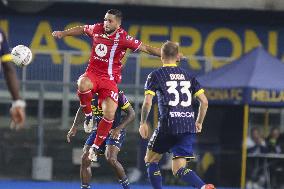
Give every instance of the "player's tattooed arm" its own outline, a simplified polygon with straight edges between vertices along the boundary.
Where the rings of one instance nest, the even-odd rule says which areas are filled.
[[[140,124],[142,124],[146,123],[149,113],[151,109],[152,103],[153,95],[149,94],[147,94],[144,99],[144,100],[141,111],[141,119]]]
[[[146,94],[144,100],[141,111],[141,119],[140,123],[139,132],[141,136],[143,139],[147,139],[149,135],[149,133],[148,124],[146,123],[149,113],[151,109],[152,103],[153,95],[149,94]]]
[[[125,128],[127,125],[135,119],[135,112],[132,106],[130,104],[127,109],[123,110],[126,112],[126,116],[124,117],[120,123],[119,127],[117,128],[121,129]]]
[[[139,48],[139,50],[145,53],[152,55],[161,57],[161,50],[160,48],[156,48],[148,45],[142,44],[141,45]]]
[[[200,124],[202,124],[204,120],[208,107],[208,102],[207,98],[203,92],[202,94],[198,95],[197,98],[200,103],[198,114],[196,122]]]
[[[77,128],[81,125],[83,125],[85,118],[84,111],[83,113],[82,107],[79,107],[77,111],[76,115],[73,122],[73,126],[71,127],[75,127]]]

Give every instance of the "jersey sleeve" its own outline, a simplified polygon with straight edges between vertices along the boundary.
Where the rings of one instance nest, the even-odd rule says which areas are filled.
[[[3,32],[1,30],[0,33],[0,60],[1,60],[0,62],[8,62],[12,61],[12,59],[9,48],[7,40]]]
[[[123,91],[120,91],[119,94],[119,102],[118,102],[120,107],[122,110],[126,110],[130,105],[130,103],[127,98]]]
[[[90,37],[91,37],[96,33],[98,32],[100,26],[99,25],[101,24],[95,24],[91,25],[84,25],[84,30],[85,34],[89,36]]]
[[[200,94],[204,93],[204,89],[203,89],[198,81],[194,78],[193,78],[191,83],[192,83],[191,87],[192,85],[192,93],[194,96],[195,97],[199,96]]]
[[[150,94],[154,96],[155,96],[158,84],[157,82],[158,82],[154,73],[153,72],[149,74],[146,81],[144,88],[145,92],[145,95]]]
[[[128,34],[124,40],[123,39],[122,45],[126,48],[133,50],[134,52],[138,50],[142,43],[142,42],[129,35]]]

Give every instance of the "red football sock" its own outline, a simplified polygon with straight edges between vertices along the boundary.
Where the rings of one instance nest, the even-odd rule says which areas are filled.
[[[87,92],[82,92],[78,90],[77,93],[78,96],[80,100],[80,104],[82,108],[83,106],[83,110],[86,116],[87,115],[91,115],[92,111],[91,105],[91,101],[93,97],[93,94],[91,90],[85,91]]]
[[[98,148],[99,148],[99,147],[105,140],[108,135],[110,130],[111,130],[113,122],[113,120],[107,120],[107,119],[103,117],[101,121],[99,123],[97,128],[97,132],[96,137],[94,143],[95,147]]]

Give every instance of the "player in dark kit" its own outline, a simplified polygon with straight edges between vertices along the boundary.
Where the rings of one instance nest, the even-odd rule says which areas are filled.
[[[0,64],[3,69],[3,71],[8,89],[11,95],[13,102],[12,101],[12,106],[10,110],[11,117],[12,119],[11,128],[20,129],[24,127],[25,117],[25,108],[26,104],[24,100],[22,100],[20,96],[18,80],[17,78],[16,71],[13,64],[11,63],[12,61],[12,56],[11,56],[7,40],[5,35],[3,31],[0,29]],[[1,72],[1,67],[0,70]]]
[[[108,162],[112,167],[115,173],[119,180],[119,182],[124,189],[130,189],[129,183],[127,177],[123,168],[119,161],[117,160],[117,156],[119,152],[123,142],[125,138],[125,128],[135,117],[135,113],[131,105],[122,91],[119,91],[118,102],[118,108],[116,112],[114,122],[110,133],[103,144],[99,149],[99,152],[104,153],[105,151],[105,157]],[[96,127],[94,129],[86,141],[84,148],[83,147],[82,161],[80,169],[81,185],[81,189],[90,189],[91,171],[91,160],[94,161],[95,154],[91,147],[94,141],[97,134]],[[73,125],[70,129],[67,135],[67,141],[70,142],[70,137],[75,135],[78,127],[82,125],[84,121],[84,114],[81,107],[80,107],[77,112]],[[103,110],[97,105],[99,104],[97,95],[95,95],[92,101],[92,108],[94,117],[97,124],[100,122],[103,116]],[[126,114],[125,117],[121,120],[123,110]],[[84,130],[88,133],[89,131]],[[95,159],[96,162],[96,156]]]
[[[158,127],[154,132],[148,144],[148,148],[145,157],[145,161],[149,179],[154,189],[162,189],[162,177],[158,165],[163,153],[170,152],[173,154],[172,165],[172,170],[173,174],[192,186],[196,187],[199,189],[214,189],[215,187],[211,184],[206,184],[197,176],[195,172],[187,168],[186,169],[187,160],[193,158],[193,151],[192,146],[193,139],[196,133],[201,132],[203,121],[205,117],[208,105],[208,102],[203,90],[197,80],[193,77],[185,70],[179,67],[177,67],[176,62],[179,58],[178,53],[178,44],[169,41],[164,43],[161,50],[161,59],[163,63],[163,67],[156,70],[149,74],[145,86],[145,97],[141,112],[141,119],[139,131],[142,138],[147,139],[149,134],[146,122],[152,105],[153,96],[157,95],[158,100],[159,118]],[[198,99],[200,103],[198,115],[195,122],[194,113],[192,106],[192,100],[195,96]]]
[[[55,31],[51,34],[57,38],[61,38],[67,36],[83,35],[84,34],[88,35],[92,40],[92,51],[90,56],[89,63],[85,73],[78,78],[78,96],[80,100],[80,103],[85,114],[85,120],[84,127],[93,128],[93,116],[90,103],[94,93],[99,93],[98,97],[101,103],[100,105],[104,113],[103,117],[98,126],[96,138],[94,142],[96,149],[102,144],[111,129],[117,107],[117,103],[118,89],[117,85],[121,80],[121,71],[122,65],[121,61],[125,54],[127,49],[130,49],[134,51],[141,51],[153,55],[160,56],[160,49],[147,45],[127,34],[127,32],[121,27],[122,19],[122,14],[120,10],[112,9],[106,12],[103,23],[98,23],[91,25],[79,26],[63,31]]]

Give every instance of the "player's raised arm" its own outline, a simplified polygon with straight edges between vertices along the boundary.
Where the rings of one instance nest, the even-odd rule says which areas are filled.
[[[208,107],[208,102],[207,98],[204,93],[203,93],[196,95],[196,97],[200,103],[199,108],[198,115],[196,121],[196,126],[197,132],[201,132],[202,128],[202,126],[204,119],[205,118]]]
[[[66,36],[70,36],[81,35],[85,33],[84,30],[84,26],[78,26],[62,31],[54,31],[52,34],[53,37],[61,39],[62,38]]]
[[[142,44],[141,44],[138,50],[139,50],[145,53],[156,56],[161,57],[161,49],[159,48],[153,47],[148,45]],[[182,53],[178,53],[178,57],[177,60],[179,63],[180,59],[187,59],[187,57],[185,57]]]
[[[145,44],[141,44],[138,50],[148,54],[161,57],[161,49],[159,48],[153,47]]]

